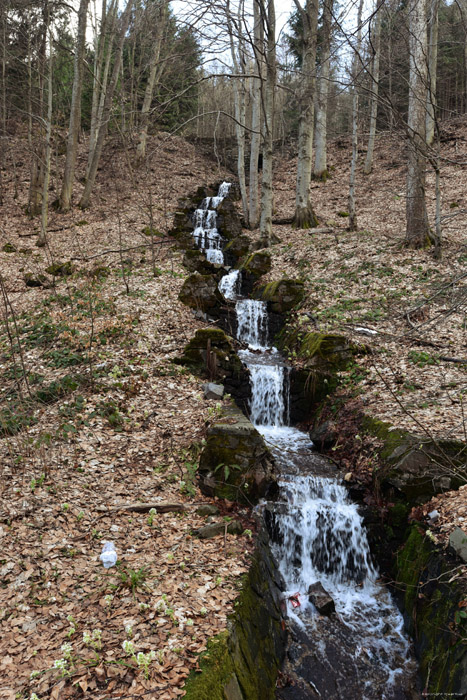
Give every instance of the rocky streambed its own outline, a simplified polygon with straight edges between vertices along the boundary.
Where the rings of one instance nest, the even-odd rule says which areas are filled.
[[[306,371],[289,368],[274,344],[297,342],[285,328],[286,314],[301,301],[299,281],[285,280],[262,286],[259,278],[270,268],[270,252],[255,249],[240,229],[231,200],[232,188],[222,183],[218,191],[199,191],[193,203],[177,214],[174,233],[185,250],[185,262],[191,272],[179,296],[198,316],[221,326],[197,332],[179,361],[227,388],[239,407],[225,410],[210,430],[200,464],[200,486],[205,493],[256,505],[263,524],[250,574],[240,594],[237,609],[226,634],[213,641],[201,673],[187,684],[187,697],[235,700],[259,698],[321,698],[404,699],[420,697],[420,687],[454,693],[465,684],[465,647],[458,639],[455,654],[448,657],[456,666],[455,671],[437,663],[436,640],[419,645],[417,623],[410,617],[418,598],[412,595],[428,559],[420,560],[420,551],[404,528],[398,546],[404,543],[405,570],[399,557],[397,570],[407,594],[401,604],[408,626],[415,635],[423,672],[422,685],[417,685],[416,666],[400,612],[396,608],[387,589],[380,585],[358,509],[349,499],[336,466],[313,451],[309,437],[289,425],[307,418],[336,384],[336,371],[345,368],[355,353],[364,351],[341,336],[310,334],[299,339],[308,361]],[[375,526],[370,529],[370,540],[385,539]],[[440,612],[448,625],[453,606]],[[458,604],[459,590],[450,602]]]

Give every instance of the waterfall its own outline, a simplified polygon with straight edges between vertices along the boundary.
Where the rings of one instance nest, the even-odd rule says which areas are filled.
[[[208,261],[213,263],[224,264],[224,259],[222,248],[223,240],[217,229],[217,209],[222,200],[227,196],[232,183],[223,182],[219,187],[217,196],[203,199],[199,208],[194,211],[193,218],[193,224],[194,226],[193,235],[197,247],[201,249],[205,254]]]
[[[235,300],[240,293],[241,279],[241,275],[240,270],[234,269],[227,274],[223,276],[219,283],[218,287],[220,291],[227,300]]]
[[[289,425],[289,369],[277,349],[269,346],[267,306],[265,302],[239,298],[239,270],[233,270],[222,278],[219,287],[225,298],[236,301],[237,338],[249,347],[237,353],[249,369],[251,389],[250,418],[272,452],[280,472],[278,501],[263,505],[265,524],[270,536],[272,549],[285,583],[284,603],[291,623],[301,636],[299,657],[303,658],[298,678],[306,679],[305,687],[320,688],[318,696],[336,700],[346,697],[362,700],[408,700],[414,669],[409,653],[409,643],[403,631],[403,619],[393,603],[388,591],[377,582],[378,573],[371,559],[367,537],[356,505],[349,500],[346,488],[336,479],[310,472],[316,465],[308,435]],[[334,602],[336,614],[324,619],[307,597],[310,586],[319,583]],[[320,660],[316,668],[315,658]]]
[[[266,310],[266,302],[258,301],[247,299],[243,299],[236,302],[236,311],[238,324],[237,333],[237,337],[240,341],[248,344],[251,349],[260,350],[266,350],[268,338],[268,322]]]

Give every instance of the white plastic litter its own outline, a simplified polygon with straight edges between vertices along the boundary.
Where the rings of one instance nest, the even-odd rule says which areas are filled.
[[[103,547],[102,552],[100,556],[100,560],[102,561],[103,565],[106,569],[111,567],[115,565],[118,557],[113,541],[103,541]]]

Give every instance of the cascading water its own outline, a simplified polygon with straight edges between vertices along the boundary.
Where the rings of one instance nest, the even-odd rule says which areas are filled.
[[[193,234],[197,247],[201,249],[205,254],[208,261],[213,263],[224,264],[224,256],[222,250],[222,246],[223,240],[217,229],[217,208],[228,193],[232,183],[222,182],[219,188],[217,196],[205,198],[201,203],[200,207],[196,209],[193,215],[193,221],[194,227]]]
[[[263,504],[265,523],[270,535],[273,550],[286,586],[284,601],[291,625],[291,637],[285,674],[290,674],[291,683],[277,692],[277,700],[302,700],[318,698],[329,700],[407,700],[419,697],[413,690],[414,665],[409,656],[409,644],[403,632],[403,622],[388,593],[377,581],[378,574],[371,560],[366,534],[356,506],[349,501],[346,490],[335,478],[332,465],[312,453],[308,436],[289,425],[289,369],[275,348],[269,347],[267,308],[264,302],[240,298],[241,273],[234,269],[220,280],[219,289],[227,300],[234,301],[237,315],[237,338],[249,348],[238,353],[249,369],[251,388],[250,418],[270,448],[280,471],[278,501]],[[222,239],[217,230],[216,209],[229,190],[230,183],[222,183],[216,197],[206,198],[194,215],[194,239],[210,261],[223,263]],[[322,617],[308,598],[309,587],[318,582],[333,599],[336,615]]]
[[[267,441],[281,471],[279,501],[264,506],[265,521],[271,537],[273,550],[287,588],[284,601],[299,643],[294,653],[301,659],[296,685],[291,694],[284,690],[276,696],[285,700],[300,698],[324,698],[332,700],[400,700],[412,697],[413,663],[409,656],[409,643],[403,632],[403,621],[387,590],[377,583],[378,574],[371,560],[367,539],[356,505],[349,501],[346,489],[333,478],[302,473],[314,465],[308,435],[288,426],[288,403],[289,371],[277,350],[268,346],[268,320],[265,302],[240,299],[232,292],[231,298],[237,299],[238,339],[250,347],[238,353],[249,369],[251,388],[250,419]],[[321,617],[308,598],[308,588],[318,581],[334,601],[336,614],[329,619]],[[233,273],[224,284],[232,290]],[[295,695],[299,686],[308,690],[305,694]]]

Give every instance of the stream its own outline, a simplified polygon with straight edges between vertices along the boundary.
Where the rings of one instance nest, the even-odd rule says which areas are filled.
[[[406,700],[421,697],[415,690],[416,665],[411,654],[411,646],[403,628],[403,620],[387,589],[378,582],[378,571],[372,560],[365,531],[356,504],[351,502],[335,466],[314,452],[308,435],[289,425],[289,368],[281,354],[270,343],[266,302],[240,298],[241,271],[232,270],[220,280],[219,288],[226,299],[235,303],[237,318],[237,338],[246,349],[237,352],[249,370],[251,387],[250,419],[272,452],[279,472],[279,497],[273,502],[263,502],[258,506],[269,534],[273,553],[286,586],[283,598],[283,607],[291,632],[282,684],[276,695],[279,700],[301,700],[317,698],[337,700]],[[196,211],[194,236],[197,244],[212,262],[223,263],[222,240],[216,225],[216,208],[228,193],[229,183],[222,183],[217,197],[207,198]],[[323,595],[335,612],[320,612]]]

